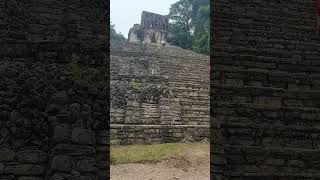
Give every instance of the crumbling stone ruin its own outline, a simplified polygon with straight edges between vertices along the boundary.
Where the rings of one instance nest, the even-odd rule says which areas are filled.
[[[111,44],[111,64],[110,68],[111,80],[111,107],[110,142],[112,145],[117,144],[117,145],[154,143],[162,143],[188,141],[197,141],[208,139],[210,134],[209,125],[209,57],[176,47],[170,47],[160,48],[154,44],[149,44],[143,49],[139,44],[131,43]]]
[[[0,2],[0,124],[0,179],[7,180],[97,180],[106,180],[108,173],[107,164],[109,149],[109,118],[109,75],[108,34],[108,2],[100,0],[80,1],[73,0],[63,1],[37,1],[6,0]]]
[[[167,42],[168,38],[168,30],[169,20],[168,16],[165,16],[145,11],[142,12],[141,20],[141,24],[134,24],[134,26],[129,30],[128,39],[129,42],[139,42],[152,43],[161,44],[162,41]]]
[[[311,0],[298,0],[280,1],[276,0],[260,1],[245,0],[241,1],[231,0],[214,0],[212,4],[212,21],[213,40],[211,46],[212,57],[211,80],[211,134],[211,175],[214,180],[254,180],[258,179],[271,180],[312,180],[319,179],[320,145],[320,135],[319,124],[320,111],[319,107],[320,87],[320,44],[319,37],[315,37],[315,2]]]

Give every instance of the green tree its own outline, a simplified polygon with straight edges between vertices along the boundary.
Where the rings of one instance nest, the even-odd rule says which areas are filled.
[[[119,33],[117,33],[117,31],[115,29],[115,25],[111,24],[110,25],[110,32],[111,42],[125,42],[126,40],[126,39],[123,34]]]
[[[186,49],[191,49],[197,52],[202,53],[209,54],[210,50],[209,46],[210,32],[210,0],[181,0],[171,5],[173,6],[170,7],[169,19],[170,17],[169,32],[173,34],[175,38],[174,45],[179,46]]]

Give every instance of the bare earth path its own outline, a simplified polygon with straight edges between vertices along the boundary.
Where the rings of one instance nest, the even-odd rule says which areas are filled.
[[[209,144],[203,146],[185,150],[181,155],[168,158],[160,162],[156,163],[133,163],[127,164],[111,165],[111,180],[209,180],[210,159],[210,155]]]

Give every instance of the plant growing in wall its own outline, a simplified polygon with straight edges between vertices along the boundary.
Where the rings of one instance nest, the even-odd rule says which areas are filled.
[[[132,80],[130,85],[131,89],[135,92],[139,92],[138,93],[142,92],[142,90],[141,83],[136,80]]]
[[[69,60],[70,60],[71,63],[70,64],[72,76],[74,81],[78,83],[80,86],[85,87],[90,87],[94,86],[94,84],[92,80],[93,79],[92,74],[84,73],[84,72],[81,66],[78,62],[79,61],[79,57],[74,54],[72,54],[72,55]]]

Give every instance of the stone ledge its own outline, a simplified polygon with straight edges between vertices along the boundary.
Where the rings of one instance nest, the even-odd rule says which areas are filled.
[[[289,173],[247,173],[235,172],[231,172],[225,171],[225,175],[233,177],[262,177],[260,178],[266,177],[270,178],[271,177],[292,177],[309,178],[320,178],[320,174],[308,173],[301,173],[297,174]]]
[[[210,128],[210,125],[141,125],[143,124],[139,125],[135,125],[115,124],[111,124],[110,126],[111,130],[112,128],[131,127],[133,128],[138,127],[149,127],[147,128],[151,127],[152,129],[152,127],[156,128],[165,127],[173,127],[173,128],[175,127],[180,128],[178,127],[183,128],[190,128],[188,127],[193,128],[199,127],[206,128]]]
[[[165,143],[169,143],[189,141],[200,141],[205,139],[209,139],[210,133],[210,125],[132,125],[112,124],[110,127],[110,137],[111,135],[110,144],[115,145],[142,144]]]

